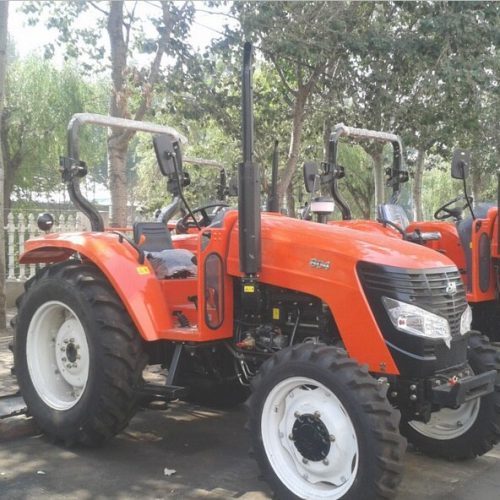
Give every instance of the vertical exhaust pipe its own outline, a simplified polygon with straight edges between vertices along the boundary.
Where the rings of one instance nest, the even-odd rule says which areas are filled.
[[[279,200],[277,194],[278,169],[279,165],[279,143],[276,139],[274,146],[273,154],[272,159],[272,173],[271,186],[267,208],[269,212],[279,212]]]
[[[244,54],[242,76],[242,99],[243,161],[239,166],[239,198],[238,202],[239,218],[239,241],[240,271],[248,277],[253,277],[261,270],[261,230],[260,207],[260,174],[258,165],[253,160],[253,113],[252,102],[253,98],[252,81],[253,47],[249,41],[244,44]]]

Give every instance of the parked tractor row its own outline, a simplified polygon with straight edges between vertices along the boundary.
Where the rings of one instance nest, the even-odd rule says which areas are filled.
[[[242,128],[243,158],[239,168],[238,209],[232,209],[222,200],[191,209],[183,194],[188,178],[182,162],[182,136],[173,129],[94,115],[76,115],[69,125],[69,155],[60,162],[64,180],[74,204],[90,218],[92,232],[47,235],[27,241],[20,263],[46,264],[29,283],[18,302],[15,342],[15,369],[23,397],[41,429],[56,441],[97,445],[124,429],[141,403],[148,399],[187,399],[228,406],[246,401],[251,444],[260,469],[279,499],[365,499],[394,497],[401,478],[407,438],[425,452],[456,460],[485,454],[500,439],[500,358],[485,336],[471,330],[470,293],[452,256],[405,240],[387,222],[353,221],[336,187],[343,170],[336,164],[336,136],[332,139],[329,156],[320,173],[310,167],[304,178],[327,187],[347,220],[328,224],[289,218],[277,212],[275,201],[261,214],[259,167],[253,159],[252,47],[245,44],[243,68]],[[79,184],[87,169],[79,157],[78,132],[85,123],[151,132],[158,164],[173,200],[157,222],[134,224],[133,235],[105,228],[99,213],[80,193]],[[164,385],[145,382],[143,368],[157,363],[169,369]],[[395,185],[405,177],[400,166],[402,147],[393,136],[377,136],[395,145],[395,162],[390,176]],[[495,206],[477,232],[484,234],[498,234],[498,218]],[[172,219],[181,205],[187,214],[174,225]],[[490,260],[499,256],[496,238]]]

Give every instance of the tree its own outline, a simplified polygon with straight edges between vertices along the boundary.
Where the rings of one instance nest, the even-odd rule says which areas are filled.
[[[9,1],[0,2],[0,142],[3,136],[3,131],[1,125],[4,108],[4,98],[5,78],[7,66],[7,45],[8,23],[8,17]],[[6,302],[5,279],[5,246],[3,224],[0,233],[0,329],[6,328]],[[2,214],[4,209],[3,188],[5,174],[2,149],[0,149],[0,210]],[[3,220],[3,216],[0,220]]]
[[[13,193],[17,199],[29,198],[32,194],[46,196],[62,187],[57,158],[66,151],[67,137],[66,129],[70,118],[75,113],[84,111],[91,104],[96,112],[102,112],[105,108],[102,90],[100,84],[90,84],[85,82],[76,68],[67,64],[61,69],[54,68],[50,61],[44,61],[34,56],[23,61],[16,60],[11,64],[7,75],[6,88],[6,104],[2,119],[2,136],[1,141],[6,177],[3,191],[6,214],[10,209]],[[87,159],[91,165],[96,159],[97,153],[104,150],[93,144],[91,148],[86,148],[84,152],[92,153]]]
[[[290,107],[291,113],[288,154],[285,167],[281,169],[277,195],[283,200],[297,169],[308,105],[321,86],[325,79],[338,84],[339,69],[344,58],[343,47],[345,40],[354,28],[354,18],[363,11],[363,6],[356,5],[304,2],[264,2],[257,4],[248,2],[234,4],[233,8],[240,20],[245,35],[256,39],[263,56],[272,63],[280,81],[283,98]]]
[[[31,20],[36,23],[41,11],[49,13],[47,26],[58,30],[59,36],[57,42],[65,47],[67,56],[83,58],[86,69],[91,70],[94,64],[102,70],[102,62],[105,50],[100,29],[106,29],[110,44],[111,86],[109,96],[109,114],[115,117],[142,120],[151,107],[154,90],[161,73],[162,61],[166,54],[170,56],[187,53],[184,42],[194,11],[193,5],[189,2],[184,2],[181,6],[173,2],[134,2],[130,10],[126,9],[124,1],[110,1],[105,8],[103,3],[73,1],[62,4],[47,2],[26,5],[24,10],[31,14]],[[120,129],[112,129],[108,136],[108,170],[112,204],[110,225],[124,227],[127,221],[127,164],[126,160],[129,143],[134,134]],[[147,37],[141,22],[145,18],[138,15],[136,11],[147,5],[158,10],[149,18],[156,30],[156,37],[152,39]],[[81,28],[78,23],[83,14],[92,10],[98,16],[97,27]],[[151,54],[149,68],[141,67],[129,57],[132,53]],[[161,13],[160,17],[156,16],[157,11]]]

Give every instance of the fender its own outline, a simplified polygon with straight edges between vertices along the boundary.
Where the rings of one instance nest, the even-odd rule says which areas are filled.
[[[153,268],[147,260],[142,265],[138,261],[137,251],[128,243],[124,240],[120,242],[117,234],[103,232],[82,232],[76,233],[51,234],[31,239],[25,242],[25,250],[19,259],[21,264],[52,263],[61,262],[70,258],[74,253],[78,253],[83,260],[90,261],[100,269],[119,296],[133,322],[141,335],[147,342],[161,339],[159,332],[166,331],[173,326],[169,307],[164,298],[160,282],[156,278]]]
[[[350,356],[359,362],[368,364],[370,371],[398,375],[399,371],[394,361],[363,291],[356,269],[357,263],[361,260],[404,268],[420,270],[454,266],[448,258],[424,247],[380,234],[365,232],[333,224],[323,224],[288,218],[278,214],[262,214],[262,266],[260,282],[291,289],[313,295],[327,304],[334,317],[344,344]],[[238,264],[238,229],[236,224],[231,236],[228,258],[228,274],[240,276]],[[366,332],[371,332],[368,339]]]

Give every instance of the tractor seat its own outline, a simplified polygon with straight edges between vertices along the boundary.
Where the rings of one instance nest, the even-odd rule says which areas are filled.
[[[467,274],[472,277],[472,252],[471,248],[473,220],[471,215],[464,219],[456,222],[457,231],[465,254]],[[494,203],[489,203],[486,202],[482,203],[478,203],[474,208],[474,215],[479,219],[483,219],[487,217],[487,214],[490,208],[496,206]],[[471,290],[472,279],[468,279],[468,291]]]
[[[143,250],[146,252],[158,252],[167,249],[172,249],[173,245],[170,232],[164,223],[159,222],[136,222],[133,226],[133,235],[135,243]]]
[[[159,279],[176,278],[186,278],[197,274],[196,256],[190,251],[183,249],[174,249],[170,232],[166,226],[160,222],[138,222],[133,225],[133,230],[134,240],[145,253],[154,268],[156,275]]]

